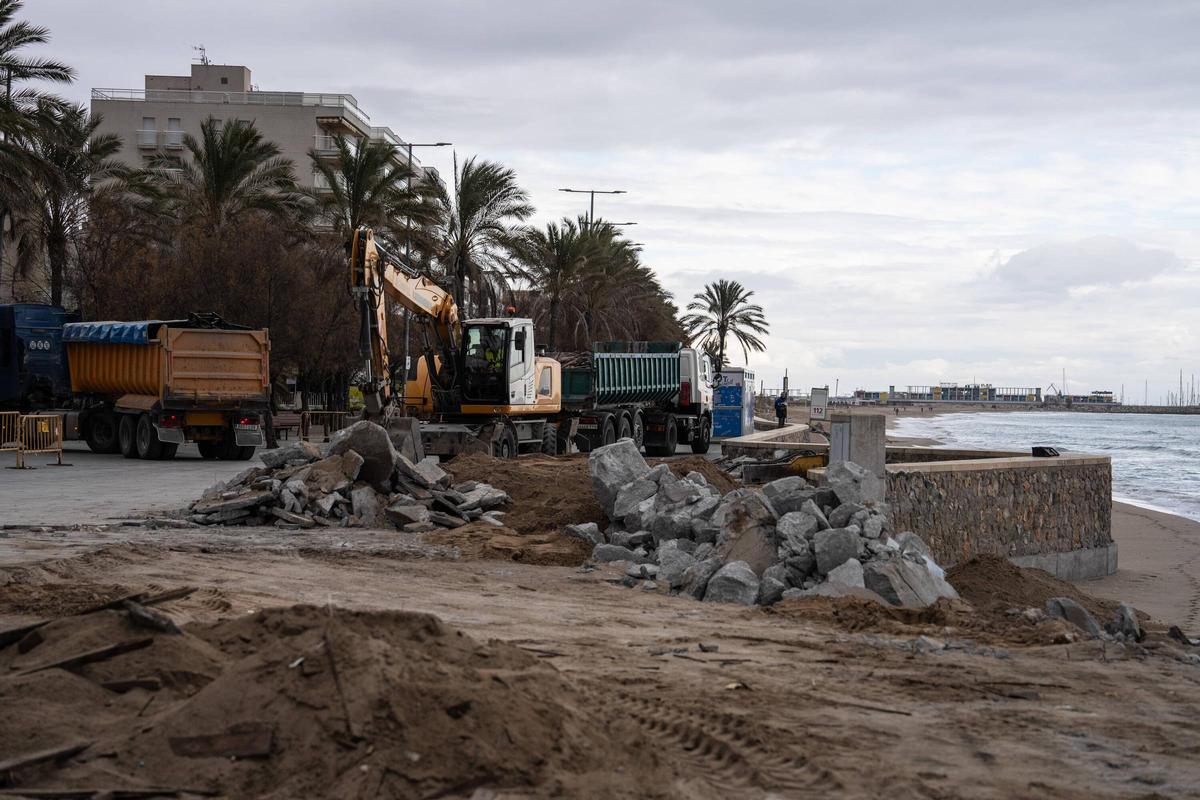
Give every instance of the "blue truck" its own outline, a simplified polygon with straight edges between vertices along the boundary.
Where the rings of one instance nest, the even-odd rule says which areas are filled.
[[[0,305],[0,410],[37,411],[62,405],[70,397],[70,381],[63,338],[63,325],[77,321],[79,316],[67,312],[61,307],[37,304]]]

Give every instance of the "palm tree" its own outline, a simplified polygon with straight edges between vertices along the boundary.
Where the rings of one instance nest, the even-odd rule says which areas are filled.
[[[595,253],[595,240],[587,234],[587,227],[565,217],[561,223],[548,222],[544,230],[530,227],[519,232],[513,250],[519,265],[519,275],[548,300],[547,348],[552,351],[556,348],[558,325],[562,303],[585,279],[590,257]]]
[[[469,157],[460,168],[455,155],[453,194],[439,181],[428,179],[425,186],[438,207],[436,255],[453,280],[455,300],[464,316],[468,314],[466,288],[469,283],[476,309],[496,308],[511,266],[509,259],[515,237],[511,226],[528,218],[534,210],[524,189],[519,186],[513,170],[496,163]]]
[[[50,274],[50,302],[56,306],[62,303],[65,276],[72,242],[77,242],[82,231],[96,184],[119,173],[122,169],[112,158],[120,149],[122,140],[115,134],[95,134],[102,121],[100,115],[90,116],[84,106],[43,102],[38,111],[39,128],[36,136],[29,140],[31,151],[46,167],[42,180],[30,181],[21,195],[22,218],[18,227],[22,229],[19,267],[46,261]]]
[[[744,288],[739,282],[722,279],[706,285],[704,291],[695,295],[695,299],[688,305],[687,310],[691,312],[680,320],[690,336],[697,341],[707,350],[716,351],[715,369],[720,370],[725,366],[727,338],[731,335],[741,344],[744,356],[748,361],[749,351],[762,352],[766,347],[757,335],[767,335],[768,327],[761,306],[749,302],[754,293]]]
[[[579,303],[587,344],[593,343],[600,327],[612,330],[605,318],[611,310],[618,309],[618,289],[643,286],[648,274],[651,278],[654,274],[640,264],[640,248],[621,236],[617,227],[602,220],[593,220],[587,226],[587,234],[593,251],[579,293]]]
[[[252,122],[233,119],[220,122],[211,117],[202,122],[199,140],[189,134],[182,138],[188,157],[181,159],[162,153],[152,161],[152,177],[181,221],[196,221],[215,233],[228,222],[248,212],[259,211],[278,216],[298,213],[304,206],[304,198],[296,189],[292,161],[281,156],[277,145],[264,139]]]
[[[23,4],[22,0],[0,0],[0,78],[5,82],[0,89],[0,223],[7,217],[13,221],[13,229],[22,210],[16,207],[30,182],[46,178],[46,166],[31,150],[27,143],[38,133],[37,107],[42,104],[63,102],[44,91],[14,84],[31,80],[64,83],[72,82],[74,74],[71,68],[55,60],[25,57],[22,52],[26,47],[48,43],[49,29],[15,19]]]
[[[398,159],[398,149],[390,143],[376,140],[358,145],[340,134],[332,138],[337,155],[331,158],[310,150],[309,155],[316,173],[323,178],[327,188],[311,191],[318,213],[334,225],[335,230],[344,235],[364,225],[375,229],[377,233],[402,243],[407,237],[419,242],[421,237],[407,231],[418,230],[436,221],[436,210],[421,191],[424,182],[413,185],[418,176],[412,168]]]

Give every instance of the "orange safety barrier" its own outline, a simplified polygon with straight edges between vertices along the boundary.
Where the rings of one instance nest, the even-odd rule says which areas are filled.
[[[0,451],[18,451],[20,444],[19,433],[19,412],[0,412]]]
[[[62,418],[57,415],[20,415],[17,422],[18,444],[16,451],[16,468],[21,469],[27,468],[24,462],[26,455],[40,453],[57,453],[57,466],[63,466],[63,433]]]
[[[322,428],[324,433],[323,442],[330,442],[330,434],[345,427],[345,419],[349,412],[342,411],[306,411],[301,413],[301,423],[300,438],[306,441],[310,440],[312,427],[317,426]]]

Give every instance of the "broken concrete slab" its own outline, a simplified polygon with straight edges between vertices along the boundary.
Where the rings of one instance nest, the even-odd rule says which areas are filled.
[[[596,523],[581,523],[583,524],[568,525],[564,530],[564,534],[569,537],[579,539],[593,546],[605,543],[603,535]]]
[[[412,417],[396,417],[388,420],[387,431],[394,448],[414,463],[418,463],[425,457],[418,419]]]
[[[309,528],[313,527],[317,524],[311,516],[296,513],[277,507],[273,507],[266,510],[272,515],[286,523],[304,528]]]
[[[610,544],[597,544],[593,549],[592,556],[592,560],[601,563],[606,563],[618,561],[643,562],[645,558],[638,555],[635,551],[623,546]]]
[[[866,510],[864,506],[856,502],[845,502],[840,505],[829,515],[828,519],[829,527],[834,528],[840,528],[847,527],[851,522],[853,517],[857,514]]]
[[[770,482],[763,487],[763,492],[778,515],[783,516],[789,513],[802,510],[804,503],[815,495],[815,492],[801,476],[788,476]]]
[[[837,583],[846,586],[865,588],[864,570],[862,564],[855,558],[850,558],[844,563],[829,571],[826,577],[827,582]]]
[[[711,579],[722,566],[721,560],[713,555],[699,560],[694,564],[686,569],[682,581],[684,593],[698,600],[703,600],[708,584]]]
[[[321,451],[316,445],[306,441],[296,441],[278,448],[269,450],[261,450],[259,454],[260,461],[269,469],[276,469],[292,461],[301,461],[305,463],[310,463],[321,458]]]
[[[672,589],[684,585],[686,572],[696,563],[696,558],[678,546],[679,539],[667,542],[658,550],[657,555],[659,567],[658,577],[660,581],[666,582]]]
[[[658,483],[647,478],[640,478],[625,485],[620,488],[614,500],[612,519],[623,519],[636,511],[639,505],[644,501],[655,496],[659,489]]]
[[[430,511],[424,505],[397,503],[387,507],[384,514],[395,526],[404,526],[410,524],[430,522]]]
[[[743,488],[727,494],[715,512],[711,521],[720,531],[717,537],[715,553],[725,562],[742,561],[748,563],[758,576],[777,560],[778,539],[776,533],[776,516],[767,501],[758,493]]]
[[[813,551],[816,561],[817,571],[820,575],[824,575],[852,558],[856,558],[860,553],[861,541],[856,531],[850,528],[832,528],[815,533],[813,537]]]
[[[880,478],[857,464],[847,461],[832,464],[826,469],[825,476],[827,487],[833,490],[841,504],[854,503],[865,505],[884,501],[884,485]]]
[[[1075,600],[1065,597],[1055,597],[1047,600],[1045,609],[1048,616],[1066,620],[1084,631],[1093,638],[1099,638],[1104,633],[1093,616]]]
[[[864,564],[864,581],[867,588],[877,593],[890,604],[908,607],[926,607],[940,598],[957,599],[958,593],[943,579],[936,578],[925,566],[903,558],[894,558],[884,561],[873,560]]]
[[[617,495],[624,486],[649,474],[650,469],[632,439],[622,439],[613,444],[601,447],[591,452],[588,461],[589,473],[595,493],[601,507],[610,519],[614,519],[614,505]]]
[[[704,594],[704,602],[735,603],[749,606],[754,605],[759,593],[760,579],[748,562],[738,560],[730,562],[719,568],[709,581]]]
[[[1121,635],[1128,641],[1140,642],[1145,637],[1137,616],[1136,610],[1126,603],[1121,602],[1113,618],[1106,626],[1107,632],[1114,636]]]
[[[392,444],[388,434],[380,425],[365,419],[333,434],[329,451],[331,455],[340,455],[352,449],[364,459],[358,477],[382,489],[390,489],[391,477],[400,455]]]
[[[383,513],[383,497],[373,488],[369,486],[362,486],[354,489],[350,492],[351,508],[351,513],[362,520],[363,525],[367,527],[379,527],[385,520]]]
[[[198,501],[191,507],[191,511],[196,514],[209,515],[252,509],[273,499],[273,493],[268,490],[252,490],[243,492],[232,497]]]
[[[808,500],[802,506],[800,511],[813,517],[817,522],[817,526],[818,530],[824,530],[831,527],[825,515],[815,500]]]

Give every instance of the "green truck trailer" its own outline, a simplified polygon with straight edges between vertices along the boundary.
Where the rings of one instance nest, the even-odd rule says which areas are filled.
[[[558,358],[562,364],[562,416],[560,423],[560,437],[573,441],[582,452],[631,437],[648,455],[673,455],[679,445],[689,445],[694,453],[707,453],[712,435],[712,370],[706,356],[677,342],[598,342],[590,353],[559,354]],[[561,437],[562,425],[575,427],[568,437]]]

